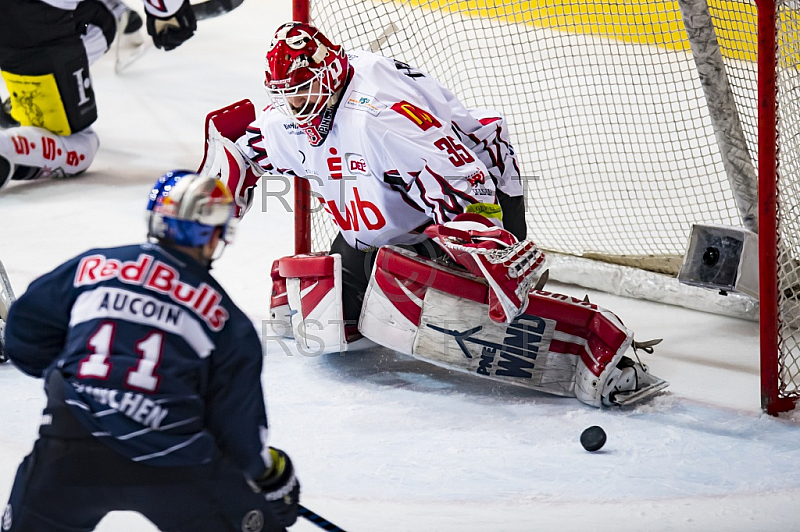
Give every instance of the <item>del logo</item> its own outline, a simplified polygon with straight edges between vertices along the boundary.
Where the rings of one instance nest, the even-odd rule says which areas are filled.
[[[427,111],[415,105],[403,100],[392,105],[391,109],[404,116],[416,124],[421,130],[426,131],[432,127],[441,128],[441,123],[432,115]]]
[[[365,158],[362,155],[353,153],[347,153],[345,156],[345,160],[346,166],[349,171],[351,175],[357,174],[366,175],[370,175],[370,172],[368,171]]]
[[[353,188],[354,200],[349,201],[349,205],[343,201],[344,212],[342,212],[334,200],[327,200],[319,198],[324,205],[326,210],[333,217],[336,224],[343,230],[350,230],[359,231],[362,223],[365,230],[375,230],[383,228],[386,224],[386,220],[376,205],[372,202],[361,199],[357,188]]]
[[[524,314],[506,327],[505,336],[501,342],[493,341],[478,337],[478,333],[483,330],[483,325],[462,331],[452,330],[428,324],[429,327],[453,338],[465,356],[470,359],[474,358],[470,345],[480,346],[480,353],[476,372],[481,375],[531,379],[537,356],[548,354],[555,326],[555,321]]]

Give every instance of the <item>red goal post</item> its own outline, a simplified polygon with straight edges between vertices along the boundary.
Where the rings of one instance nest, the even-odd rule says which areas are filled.
[[[598,0],[524,1],[456,0],[294,0],[294,20],[312,22],[347,49],[367,49],[411,63],[439,79],[471,106],[497,108],[507,117],[525,182],[528,234],[548,253],[551,278],[610,292],[753,320],[761,319],[762,408],[773,415],[793,408],[800,391],[800,286],[797,267],[800,251],[800,98],[791,95],[800,92],[800,50],[792,44],[800,41],[800,18],[794,0],[637,0],[621,3]],[[760,301],[736,292],[724,297],[713,291],[681,284],[676,280],[693,224],[719,224],[759,232]],[[325,251],[336,231],[302,179],[295,180],[296,252]]]

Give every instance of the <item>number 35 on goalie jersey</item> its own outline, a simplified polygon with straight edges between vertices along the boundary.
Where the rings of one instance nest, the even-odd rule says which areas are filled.
[[[409,234],[432,220],[437,224],[450,221],[472,203],[495,203],[498,188],[512,196],[522,195],[519,175],[503,118],[496,112],[466,109],[450,91],[428,76],[379,55],[359,51],[349,55],[354,73],[341,98],[330,131],[320,144],[312,145],[304,131],[278,110],[269,107],[248,129],[247,137],[236,144],[267,172],[306,178],[316,196],[351,246],[359,248],[409,242]]]

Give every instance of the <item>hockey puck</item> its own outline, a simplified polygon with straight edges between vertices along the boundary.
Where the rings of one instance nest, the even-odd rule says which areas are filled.
[[[580,437],[581,444],[585,450],[592,452],[597,451],[603,447],[607,440],[607,436],[604,430],[598,426],[591,426],[583,431]]]

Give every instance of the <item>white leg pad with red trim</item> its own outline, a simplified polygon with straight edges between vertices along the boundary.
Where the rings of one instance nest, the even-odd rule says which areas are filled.
[[[595,395],[581,381],[589,375],[599,382],[611,382],[618,363],[631,345],[632,334],[613,313],[595,305],[569,296],[541,291],[531,291],[525,312],[510,323],[498,323],[487,316],[489,290],[484,280],[465,272],[457,271],[399,248],[387,246],[379,250],[362,311],[359,328],[362,334],[379,344],[440,366],[481,376],[494,380],[564,396],[574,396],[593,406],[623,403],[603,402],[603,391],[609,396],[609,388],[601,387]]]
[[[294,339],[291,320],[291,311],[288,302],[286,279],[281,277],[279,269],[280,263],[280,259],[273,261],[271,271],[272,285],[272,289],[270,301],[270,318],[267,331],[270,336]]]
[[[284,334],[278,334],[286,337],[286,325],[291,324],[291,333],[300,351],[304,354],[314,356],[329,353],[341,352],[373,346],[373,342],[363,338],[353,326],[347,327],[343,318],[341,256],[337,254],[309,254],[285,257],[276,261],[272,268],[273,284],[273,296],[271,300],[271,316],[276,322],[271,326],[275,333],[280,328]],[[285,286],[285,292],[281,292],[281,286]]]
[[[300,255],[281,259],[279,263],[279,273],[286,281],[286,292],[291,315],[293,335],[300,349],[309,354],[320,354],[345,351],[346,338],[344,326],[342,299],[341,256],[337,254],[331,255]]]

